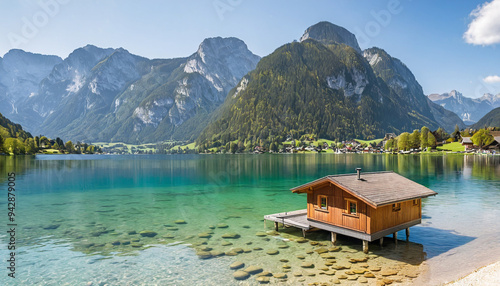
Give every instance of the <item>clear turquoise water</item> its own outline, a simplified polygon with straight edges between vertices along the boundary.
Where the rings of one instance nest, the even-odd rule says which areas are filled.
[[[281,259],[287,259],[293,270],[301,269],[295,255],[304,253],[308,260],[318,265],[323,262],[317,255],[305,254],[312,246],[293,242],[301,234],[293,229],[286,229],[278,236],[256,237],[255,232],[265,230],[262,215],[305,208],[305,196],[290,193],[290,188],[329,174],[351,173],[359,166],[364,172],[392,170],[435,190],[439,195],[423,201],[423,225],[412,228],[410,242],[400,242],[396,245],[388,239],[382,249],[375,243],[370,246],[372,253],[379,256],[368,261],[382,267],[414,270],[421,274],[419,278],[431,284],[453,279],[485,263],[500,259],[500,223],[500,157],[472,155],[367,155],[301,154],[297,155],[199,155],[159,156],[48,155],[33,157],[0,157],[1,178],[3,198],[0,202],[3,229],[7,222],[6,187],[7,173],[15,170],[17,191],[16,209],[18,260],[15,280],[8,277],[4,266],[0,271],[0,285],[83,285],[87,283],[117,285],[218,285],[255,284],[253,277],[240,283],[234,280],[228,265],[236,260],[260,266],[274,273],[283,272]],[[223,251],[238,247],[253,251],[233,257],[227,256],[205,260],[197,259],[196,249],[204,246]],[[340,243],[344,252],[336,254],[339,262],[361,255],[361,242],[341,236]],[[5,230],[0,235],[0,257],[3,262],[8,257]],[[220,223],[228,224],[228,228],[214,228],[211,239],[202,239],[196,235]],[[325,243],[329,238],[327,233],[317,232],[307,236],[313,240]],[[276,256],[265,255],[266,249],[277,249],[283,242],[289,246]],[[158,235],[152,238],[127,233],[142,230],[156,231]],[[325,281],[333,278],[319,274],[304,282]],[[221,235],[233,231],[241,236],[237,239],[222,239]],[[288,284],[296,284],[301,281],[289,274]],[[138,240],[127,245],[111,245],[116,241],[129,241]],[[232,246],[221,246],[224,240],[232,242]],[[187,224],[177,225],[174,220],[185,220]],[[413,281],[401,275],[403,282]],[[266,230],[272,229],[270,222]],[[262,251],[252,249],[262,247]]]

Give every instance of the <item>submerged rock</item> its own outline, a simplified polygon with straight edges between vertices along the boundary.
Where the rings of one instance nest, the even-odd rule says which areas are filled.
[[[279,251],[278,250],[270,249],[272,250],[268,250],[266,253],[269,255],[275,255],[279,254]]]
[[[232,233],[226,233],[222,235],[222,238],[229,239],[236,239],[240,238],[240,235],[236,233],[230,232]]]
[[[245,265],[244,263],[239,261],[237,261],[233,262],[230,266],[229,265],[230,269],[234,270],[239,269],[244,267]]]
[[[364,275],[364,277],[369,278],[375,278],[375,275],[374,274],[370,272],[366,272]]]
[[[299,259],[303,260],[304,258],[305,260],[305,256],[301,255],[300,255],[295,256]]]
[[[234,248],[229,251],[231,251],[235,252],[239,254],[239,253],[243,253],[245,251],[241,248]]]
[[[280,233],[274,230],[271,230],[266,232],[268,235],[275,236],[279,235]]]
[[[52,230],[56,229],[60,227],[60,224],[52,224],[48,225],[41,227],[46,230]]]
[[[259,276],[265,276],[269,277],[272,276],[272,273],[268,271],[264,271],[260,273],[255,276],[261,277]]]
[[[264,270],[261,267],[253,265],[252,265],[248,267],[243,270],[248,273],[254,275],[252,274],[256,274],[261,272]]]
[[[157,233],[153,231],[148,230],[144,230],[144,231],[139,232],[140,235],[144,237],[153,237],[157,235]]]
[[[254,247],[253,250],[255,251],[257,251],[264,250],[260,247]]]
[[[327,253],[328,251],[328,249],[323,247],[321,247],[314,250],[314,251],[318,253],[319,254]]]
[[[237,271],[233,273],[233,277],[237,280],[246,280],[249,276],[250,278],[250,274],[244,271],[240,270]]]
[[[202,259],[207,259],[212,258],[212,254],[210,252],[206,251],[200,251],[196,253],[199,258]]]
[[[380,272],[380,274],[383,276],[388,276],[397,275],[398,273],[398,271],[393,269],[385,269]]]
[[[298,238],[297,240],[294,240],[298,243],[304,243],[309,241],[309,240],[302,237]]]
[[[218,225],[217,223],[217,228],[228,228],[228,225],[224,223],[219,223]]]
[[[224,241],[220,244],[223,246],[229,246],[234,244],[228,241]]]
[[[268,235],[264,232],[260,232],[260,231],[256,233],[256,236],[263,237],[267,236]]]
[[[121,242],[119,241],[112,241],[111,244],[116,246],[121,244]]]
[[[256,281],[262,284],[265,284],[270,282],[270,278],[265,276],[258,276],[260,277],[256,277]]]
[[[174,223],[177,224],[186,224],[188,223],[184,220],[175,220]]]
[[[341,250],[341,247],[337,246],[332,247],[328,248],[328,251],[331,252],[337,252]]]
[[[210,238],[211,236],[212,235],[206,232],[201,232],[203,233],[199,233],[198,236],[200,238]]]
[[[310,262],[303,262],[301,265],[302,268],[314,268],[314,264]]]
[[[209,253],[211,253],[213,257],[217,257],[225,255],[225,253],[221,251],[212,251]]]
[[[277,273],[272,275],[274,276],[272,277],[279,279],[285,279],[287,278],[287,274],[283,273]]]

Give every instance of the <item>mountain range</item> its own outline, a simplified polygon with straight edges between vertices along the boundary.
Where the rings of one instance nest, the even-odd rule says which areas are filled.
[[[2,64],[3,70],[9,71],[10,78],[5,77],[5,82],[28,82],[22,90],[17,90],[10,85],[3,84],[0,88],[0,94],[11,106],[3,106],[2,112],[15,121],[20,123],[35,134],[42,133],[48,136],[58,136],[75,140],[90,141],[127,142],[131,143],[148,142],[155,142],[169,139],[194,140],[206,123],[206,117],[223,102],[227,94],[247,72],[254,69],[260,58],[249,51],[245,43],[237,38],[206,38],[194,54],[186,58],[164,59],[149,59],[132,54],[123,48],[113,49],[103,49],[90,45],[77,49],[64,59],[33,54],[20,51],[11,51],[4,58]],[[19,63],[32,62],[31,67],[6,65],[11,53],[16,53]]]
[[[411,71],[399,60],[392,57],[382,49],[376,48],[361,51],[354,35],[343,28],[327,22],[321,22],[306,29],[301,41],[283,45],[268,56],[261,59],[256,69],[243,77],[236,89],[232,90],[224,103],[214,117],[212,123],[202,132],[197,143],[212,146],[236,140],[250,144],[279,141],[283,138],[295,138],[303,134],[313,134],[314,137],[344,140],[350,138],[381,138],[387,132],[399,133],[419,129],[424,125],[436,130],[440,125],[450,131],[457,123],[461,128],[466,127],[457,115],[444,109],[427,99]]]
[[[193,140],[197,138],[199,143],[221,144],[238,139],[245,142],[256,142],[306,134],[332,139],[371,138],[383,136],[387,132],[412,131],[425,125],[432,129],[442,127],[451,132],[456,124],[463,129],[464,123],[457,115],[428,99],[423,93],[422,88],[406,65],[380,48],[361,50],[355,36],[346,29],[328,22],[321,22],[306,29],[299,41],[283,45],[262,59],[248,50],[244,42],[236,38],[208,38],[203,41],[196,52],[184,58],[164,59],[150,59],[132,54],[123,48],[105,49],[89,45],[75,50],[66,58],[28,53],[20,50],[12,50],[0,59],[0,102],[0,112],[32,133],[76,141],[141,143],[168,140]]]
[[[428,98],[446,109],[452,111],[461,117],[462,120],[468,125],[473,124],[478,121],[490,111],[500,106],[500,94],[494,95],[487,93],[481,97],[475,99],[463,96],[463,94],[455,90],[450,91],[452,92],[440,94],[430,94]]]

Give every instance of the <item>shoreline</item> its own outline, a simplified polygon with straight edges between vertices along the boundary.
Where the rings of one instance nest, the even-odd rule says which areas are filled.
[[[496,285],[500,284],[500,260],[491,264],[478,268],[471,273],[458,279],[445,284],[445,285],[450,286],[454,286],[477,285]]]

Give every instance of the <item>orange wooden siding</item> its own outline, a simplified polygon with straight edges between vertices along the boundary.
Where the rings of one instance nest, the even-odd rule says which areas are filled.
[[[380,207],[376,209],[370,206],[336,186],[330,183],[326,183],[315,187],[308,191],[307,200],[307,214],[308,218],[333,225],[364,232],[370,234],[410,221],[421,218],[421,202],[418,198],[418,205],[413,205],[413,200],[401,202],[401,210],[396,212],[392,211],[392,205]],[[351,215],[347,213],[346,199],[356,202],[357,206],[357,215]],[[319,196],[327,196],[327,210],[321,209],[319,205]]]
[[[392,205],[383,206],[376,209],[372,209],[370,213],[371,219],[371,233],[373,233],[407,222],[421,218],[421,201],[422,200],[418,199],[418,205],[413,205],[413,200],[401,202],[401,209],[398,211],[393,211]]]

